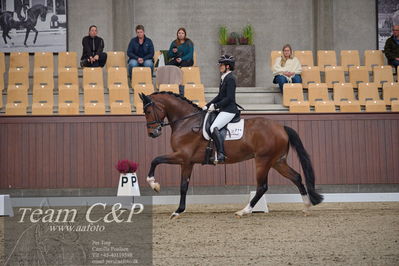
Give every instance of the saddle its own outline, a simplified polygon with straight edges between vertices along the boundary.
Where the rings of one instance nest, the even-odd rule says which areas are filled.
[[[214,111],[206,114],[204,120],[202,127],[204,139],[208,140],[208,144],[206,149],[204,161],[202,164],[214,164],[213,150],[216,148],[211,137],[210,127],[216,118],[219,113],[218,111]],[[234,140],[239,139],[243,136],[244,120],[240,116],[239,112],[228,124],[221,129],[219,129],[221,135],[223,140],[223,142],[227,140]]]

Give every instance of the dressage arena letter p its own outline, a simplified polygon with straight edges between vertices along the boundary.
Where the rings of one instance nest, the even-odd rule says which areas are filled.
[[[121,174],[120,176],[117,196],[140,196],[140,192],[138,179],[137,178],[136,173],[127,173],[125,174]]]

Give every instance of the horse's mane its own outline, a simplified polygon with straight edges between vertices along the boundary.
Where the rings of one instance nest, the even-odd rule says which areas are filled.
[[[197,109],[201,110],[201,108],[196,104],[190,100],[183,96],[179,94],[174,93],[169,91],[162,91],[160,92],[155,92],[150,95],[150,96],[155,95],[161,94],[164,95],[164,94],[171,95],[175,96],[175,97],[180,99],[186,102],[191,105]]]

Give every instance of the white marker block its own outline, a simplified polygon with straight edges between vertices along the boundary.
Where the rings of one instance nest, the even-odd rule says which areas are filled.
[[[268,208],[266,200],[265,193],[259,200],[252,210],[252,212],[258,212],[269,213]],[[256,193],[256,191],[251,191],[250,194],[249,201],[251,201],[254,197]]]
[[[8,216],[12,217],[14,216],[13,211],[11,204],[10,197],[9,195],[0,195],[0,216]]]
[[[118,188],[117,196],[140,196],[140,192],[138,179],[136,173],[128,173],[126,174],[120,174],[120,178]]]

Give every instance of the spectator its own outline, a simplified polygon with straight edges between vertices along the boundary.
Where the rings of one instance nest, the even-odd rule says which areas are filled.
[[[131,76],[132,68],[140,66],[145,67],[150,67],[153,71],[153,66],[154,48],[152,40],[150,38],[146,37],[144,27],[143,25],[137,25],[135,31],[136,29],[136,37],[132,38],[130,42],[127,50],[128,60],[128,71],[130,78]]]
[[[392,27],[393,33],[393,35],[389,38],[386,41],[384,48],[384,52],[386,57],[388,61],[388,65],[392,65],[396,70],[399,64],[399,25],[395,25]]]
[[[107,54],[103,52],[104,47],[104,43],[103,39],[97,36],[97,28],[94,24],[89,27],[89,35],[84,37],[82,41],[83,51],[81,59],[81,64],[80,62],[81,67],[103,67],[106,63],[107,58]]]
[[[185,67],[192,66],[193,64],[193,60],[194,46],[193,42],[189,39],[187,37],[185,28],[179,28],[177,32],[177,39],[172,42],[169,49],[168,53],[169,59],[167,63],[167,65],[174,65],[180,67]]]
[[[281,91],[283,90],[283,85],[286,83],[301,83],[302,81],[300,74],[302,70],[301,68],[301,64],[297,58],[293,56],[293,52],[291,46],[288,44],[284,45],[282,50],[283,54],[281,57],[277,58],[273,66],[273,73],[274,77],[273,82],[274,84],[278,84]]]

